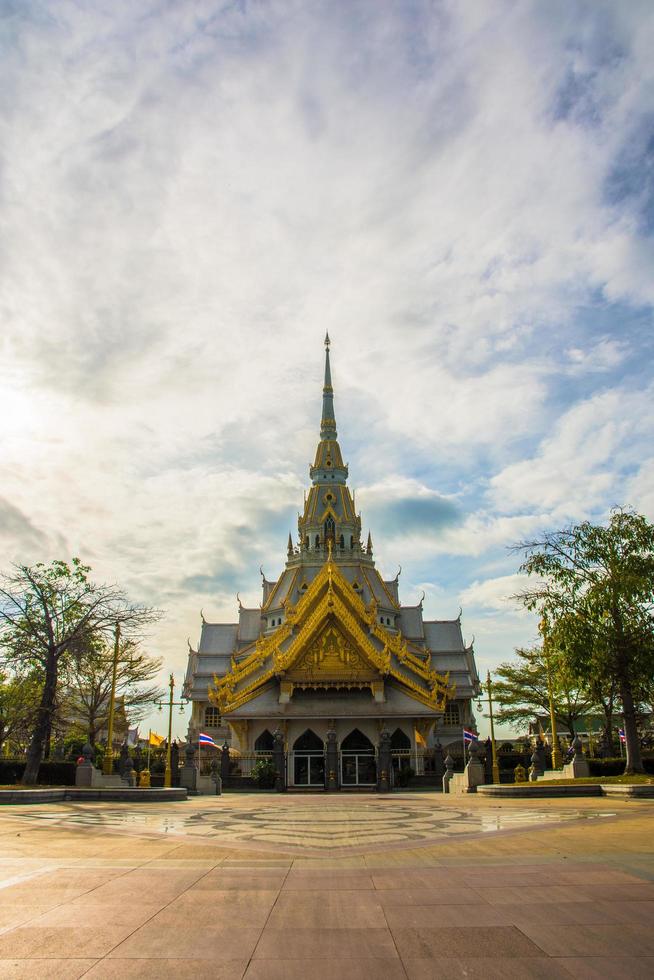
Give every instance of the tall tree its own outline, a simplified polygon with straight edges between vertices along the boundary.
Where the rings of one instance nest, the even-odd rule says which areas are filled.
[[[12,675],[0,671],[0,754],[7,748],[24,748],[33,727],[36,708],[40,694],[40,684],[34,672],[23,675]]]
[[[19,565],[0,579],[0,641],[11,666],[16,668],[24,664],[37,671],[42,686],[29,745],[23,781],[27,786],[37,781],[39,768],[49,736],[55,710],[60,669],[70,656],[74,647],[92,636],[108,638],[119,622],[125,635],[137,634],[161,615],[154,610],[130,604],[122,590],[113,585],[97,585],[89,579],[90,568],[75,557],[70,564],[57,560],[48,565],[42,563],[32,566]]]
[[[496,717],[497,721],[518,726],[527,725],[541,712],[549,717],[548,668],[551,672],[554,709],[557,723],[571,733],[575,731],[578,721],[594,708],[593,701],[587,689],[580,685],[567,668],[561,657],[554,653],[549,655],[549,665],[546,661],[542,648],[516,649],[516,661],[503,663],[496,669],[493,684],[494,695],[500,707]]]
[[[98,733],[107,727],[109,714],[113,657],[114,653],[113,644],[107,645],[103,637],[93,636],[74,646],[71,656],[67,660],[62,680],[61,703],[63,716],[84,728],[91,746],[96,742]],[[156,684],[151,683],[156,677],[162,665],[161,659],[150,656],[133,639],[123,639],[119,648],[116,693],[116,698],[121,700],[131,723],[138,721],[147,712],[149,704],[164,694]]]
[[[654,677],[654,526],[643,516],[627,510],[615,509],[606,527],[585,522],[567,529],[546,534],[539,540],[523,543],[517,547],[526,555],[520,570],[533,578],[533,584],[517,597],[528,608],[548,617],[552,625],[552,635],[576,675],[588,679],[597,671],[615,681],[622,707],[626,740],[626,773],[643,772],[638,728],[637,708],[644,692],[651,688]]]

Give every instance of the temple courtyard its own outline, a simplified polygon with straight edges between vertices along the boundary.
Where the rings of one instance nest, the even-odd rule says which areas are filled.
[[[207,978],[255,980],[401,978],[651,978],[654,974],[654,802],[603,799],[533,800],[492,800],[417,792],[382,797],[374,794],[229,794],[176,803],[128,805],[67,803],[3,807],[0,811],[0,977],[95,978]]]

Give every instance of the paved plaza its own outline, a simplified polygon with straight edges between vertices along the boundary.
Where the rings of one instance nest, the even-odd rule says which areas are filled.
[[[654,977],[654,803],[603,800],[493,801],[423,792],[391,796],[234,794],[165,805],[60,804],[3,808],[0,812],[0,977],[178,978],[356,980],[367,978],[465,978]]]

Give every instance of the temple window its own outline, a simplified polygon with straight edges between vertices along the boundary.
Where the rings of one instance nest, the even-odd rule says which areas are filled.
[[[360,730],[356,728],[345,737],[341,744],[341,751],[346,752],[351,752],[356,751],[366,753],[374,753],[374,747],[371,741]]]
[[[254,745],[254,752],[271,752],[274,748],[274,740],[273,736],[267,728],[256,738]]]
[[[310,729],[308,729],[294,741],[293,748],[294,751],[316,752],[322,752],[324,748],[323,740]]]
[[[411,741],[404,731],[398,727],[396,728],[391,737],[391,749],[396,751],[409,750],[411,749]]]
[[[339,546],[341,550],[343,550],[345,546],[344,536],[342,533],[339,538]]]
[[[352,550],[354,546],[354,539],[352,535],[350,537],[350,549]]]
[[[320,546],[320,537],[321,536],[317,535],[315,537],[315,547],[317,550]]]
[[[334,520],[330,515],[325,522],[324,528],[325,542],[330,538],[333,542],[335,538],[335,524]]]
[[[218,708],[210,706],[205,709],[204,718],[204,723],[205,727],[214,728],[220,726],[220,714]]]
[[[454,702],[450,702],[446,706],[443,719],[443,725],[448,726],[458,726],[460,723],[460,708],[458,703]]]

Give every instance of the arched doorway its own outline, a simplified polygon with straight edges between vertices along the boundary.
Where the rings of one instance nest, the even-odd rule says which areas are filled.
[[[394,783],[401,786],[406,785],[404,778],[408,780],[411,767],[411,741],[409,737],[399,726],[392,734],[391,739],[391,746],[393,777]],[[400,776],[403,771],[405,775]]]
[[[375,750],[371,741],[358,729],[353,729],[341,743],[341,785],[346,786],[370,786],[375,785],[377,780]]]
[[[391,749],[397,751],[411,750],[411,741],[404,731],[398,727],[396,728],[391,737]]]
[[[293,782],[294,786],[317,787],[324,787],[325,772],[324,755],[324,742],[310,729],[306,729],[295,741],[293,745],[293,759],[292,764]]]

